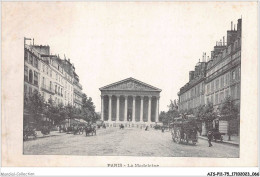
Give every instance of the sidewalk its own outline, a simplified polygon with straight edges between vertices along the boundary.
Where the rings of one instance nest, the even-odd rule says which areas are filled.
[[[223,135],[223,141],[222,142],[220,141],[216,141],[216,144],[217,143],[221,143],[237,146],[239,146],[239,138],[241,137],[237,136],[231,136],[231,141],[228,141],[228,135]],[[199,136],[200,139],[208,140],[209,139],[205,136]],[[214,139],[212,142],[215,142]]]
[[[36,131],[37,134],[37,138],[43,138],[57,136],[65,135],[67,133],[61,132],[63,133],[59,133],[59,131],[51,131],[50,134],[46,135],[44,135],[40,132],[42,131]]]

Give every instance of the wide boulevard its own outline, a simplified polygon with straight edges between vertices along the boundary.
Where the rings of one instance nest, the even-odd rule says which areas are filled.
[[[213,147],[208,147],[208,142],[203,139],[199,139],[199,142],[195,146],[193,145],[177,144],[172,141],[170,132],[167,131],[163,133],[158,130],[151,129],[148,131],[138,128],[126,128],[122,130],[118,128],[108,128],[106,129],[97,129],[97,136],[85,136],[85,134],[77,135],[56,132],[55,135],[48,137],[38,138],[34,140],[29,140],[24,142],[24,154],[35,154],[58,155],[78,155],[101,156],[145,156],[168,157],[223,157],[227,158],[234,157],[239,157],[239,147],[220,143],[213,143]]]

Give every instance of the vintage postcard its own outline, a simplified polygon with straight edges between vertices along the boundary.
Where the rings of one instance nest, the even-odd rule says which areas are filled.
[[[2,166],[21,166],[56,167],[60,166],[117,167],[224,166],[257,166],[258,147],[257,138],[258,87],[257,64],[257,2],[252,2],[2,2],[2,155]]]

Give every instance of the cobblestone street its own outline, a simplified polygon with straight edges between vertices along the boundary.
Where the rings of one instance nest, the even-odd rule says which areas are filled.
[[[206,140],[200,139],[196,145],[191,145],[177,144],[172,141],[170,132],[163,133],[160,131],[154,130],[144,131],[144,129],[131,128],[127,128],[123,130],[119,130],[118,128],[109,128],[105,129],[98,129],[96,136],[75,135],[71,134],[59,133],[55,136],[26,141],[24,143],[24,154],[28,154],[63,155],[78,155],[101,156],[134,156],[179,157],[239,157],[239,147],[231,146],[226,144],[216,143],[213,142],[213,147],[208,147],[208,143]]]

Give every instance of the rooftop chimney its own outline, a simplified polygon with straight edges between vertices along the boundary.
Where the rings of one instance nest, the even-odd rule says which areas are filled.
[[[236,29],[236,25],[234,23],[234,32]]]
[[[231,32],[233,29],[233,21],[231,21]]]
[[[34,37],[33,39],[33,46],[34,44]]]
[[[225,36],[223,36],[223,45],[225,45]]]

